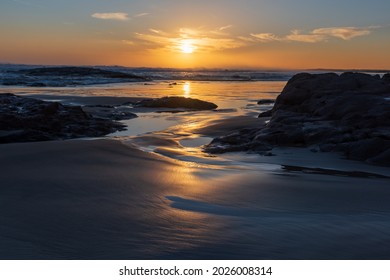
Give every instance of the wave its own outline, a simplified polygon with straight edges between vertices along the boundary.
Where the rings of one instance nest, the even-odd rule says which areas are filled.
[[[150,81],[182,81],[182,80],[195,81],[286,81],[293,76],[296,72],[274,71],[224,70],[175,69],[171,68],[133,68],[114,66],[86,67],[61,66],[57,67],[48,66],[4,65],[0,65],[0,85],[7,86],[49,87],[55,87],[78,86],[117,83],[139,82]]]

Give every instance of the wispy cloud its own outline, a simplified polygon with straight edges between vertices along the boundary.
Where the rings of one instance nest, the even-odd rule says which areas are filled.
[[[312,34],[317,35],[331,36],[345,40],[349,40],[355,37],[363,36],[368,35],[371,33],[371,29],[376,28],[378,27],[374,27],[358,28],[356,27],[337,27],[333,28],[322,28],[316,29],[312,31]]]
[[[116,12],[112,13],[95,13],[91,15],[94,18],[106,20],[113,20],[126,21],[130,19],[127,13],[119,12]]]
[[[220,31],[222,31],[230,28],[234,26],[232,25],[225,25],[227,26],[223,26],[217,29]]]
[[[348,40],[361,36],[366,36],[370,34],[372,30],[380,27],[376,26],[364,27],[360,28],[356,27],[348,27],[318,28],[308,32],[304,32],[300,30],[292,30],[288,35],[279,35],[272,33],[252,33],[248,35],[237,36],[233,36],[227,32],[233,25],[228,25],[209,29],[205,27],[191,28],[181,28],[175,32],[167,32],[159,29],[151,28],[147,31],[143,33],[137,33],[129,40],[123,40],[127,45],[142,46],[146,49],[151,50],[167,51],[176,53],[183,49],[183,45],[190,45],[194,52],[201,53],[207,53],[251,46],[261,43],[269,43],[273,42],[286,43],[290,42],[315,43],[326,42],[331,39]]]
[[[282,38],[281,38],[272,33],[259,33],[257,34],[249,34],[253,37],[256,38],[257,41],[263,42],[280,41],[284,39]]]
[[[266,42],[283,41],[292,41],[308,43],[315,43],[328,41],[332,38],[336,38],[344,40],[350,40],[356,37],[365,36],[370,34],[372,29],[379,28],[379,26],[371,26],[362,28],[354,27],[342,27],[320,28],[315,29],[307,33],[303,33],[302,31],[298,30],[292,30],[291,33],[285,36],[279,36],[275,34],[271,33],[265,33],[249,34],[258,41],[266,43]],[[239,37],[243,40],[250,41],[251,38]]]
[[[162,33],[162,31],[155,29],[151,28],[148,30],[154,33],[158,34]]]
[[[122,40],[122,44],[123,43],[127,45],[131,45],[131,46],[135,45],[135,42],[130,40]]]
[[[149,15],[151,14],[149,13],[140,13],[133,16],[136,17],[143,17]]]
[[[163,50],[173,52],[180,52],[184,44],[189,45],[198,53],[205,53],[238,48],[247,44],[241,40],[225,36],[214,34],[215,29],[207,31],[203,28],[194,29],[192,28],[180,28],[176,33],[170,33],[156,29],[149,29],[149,33],[136,33],[135,36],[139,43],[146,45],[148,49]]]
[[[179,29],[180,35],[181,37],[185,38],[192,37],[196,37],[201,35],[201,33],[204,33],[201,30],[188,28],[181,28]]]
[[[301,34],[301,31],[297,30],[294,30],[290,32],[292,33],[288,35],[282,40],[290,41],[294,41],[308,43],[315,43],[325,41],[328,39],[328,36],[323,35],[319,34],[315,34],[312,32],[308,34]]]

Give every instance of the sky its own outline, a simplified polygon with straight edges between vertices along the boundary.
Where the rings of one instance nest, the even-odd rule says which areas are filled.
[[[331,69],[390,69],[390,0],[384,0],[246,0],[102,0],[0,0],[0,63],[11,63],[63,65],[117,65],[137,67],[226,68],[308,69],[326,68]]]

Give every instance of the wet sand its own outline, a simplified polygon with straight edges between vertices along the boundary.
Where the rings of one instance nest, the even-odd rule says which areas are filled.
[[[0,179],[0,259],[386,259],[390,258],[388,247],[390,240],[390,213],[388,179],[329,175],[283,169],[279,160],[272,163],[229,165],[182,161],[152,153],[143,152],[119,141],[109,140],[71,141],[61,141],[0,145],[1,168]]]

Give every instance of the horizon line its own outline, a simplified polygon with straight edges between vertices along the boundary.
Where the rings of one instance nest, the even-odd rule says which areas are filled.
[[[280,68],[258,67],[241,66],[223,67],[167,67],[145,66],[138,66],[110,65],[105,65],[75,64],[38,64],[20,63],[4,62],[0,62],[0,65],[21,66],[28,66],[35,67],[33,66],[54,67],[118,67],[132,69],[153,69],[176,70],[185,70],[200,71],[204,70],[215,71],[244,71],[248,70],[253,71],[321,71],[344,72],[390,72],[390,69],[366,68],[325,68],[321,67],[317,68]]]

